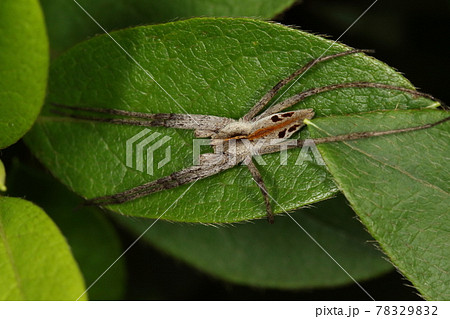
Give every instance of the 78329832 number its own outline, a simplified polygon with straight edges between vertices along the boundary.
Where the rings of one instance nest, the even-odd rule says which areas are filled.
[[[437,306],[428,306],[376,306],[377,310],[377,315],[396,316],[410,316],[412,315],[437,316],[437,310],[438,310]]]

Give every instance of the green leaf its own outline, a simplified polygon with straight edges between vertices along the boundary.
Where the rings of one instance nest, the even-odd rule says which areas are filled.
[[[5,168],[3,163],[0,159],[0,192],[2,192],[6,191],[5,180],[6,177]]]
[[[85,289],[81,274],[64,238],[56,226],[40,208],[27,201],[18,198],[0,197],[0,274],[0,300],[75,300],[82,294]]]
[[[275,224],[269,226],[265,220],[259,220],[251,223],[220,227],[213,227],[202,225],[188,225],[180,223],[170,223],[159,221],[142,237],[156,247],[215,277],[240,284],[267,288],[288,289],[299,289],[329,287],[353,283],[350,277],[341,270],[290,218],[285,216],[276,219]],[[355,218],[353,211],[346,205],[343,196],[319,203],[316,207],[296,213],[291,215],[327,250],[340,265],[358,281],[370,279],[392,269],[391,265],[381,258],[381,254],[369,241],[370,237]],[[117,215],[116,219],[139,236],[154,222],[142,219],[137,220]]]
[[[265,19],[273,18],[293,4],[296,0],[192,0],[188,1],[184,0],[159,1],[139,0],[120,1],[112,0],[98,0],[94,1],[78,0],[77,2],[95,19],[99,22],[102,27],[109,31],[136,25],[161,23],[184,18],[205,16],[216,17],[220,16],[227,17],[253,17]],[[57,54],[79,42],[102,32],[98,25],[73,1],[47,0],[41,0],[46,19],[53,54]]]
[[[48,42],[42,13],[37,0],[2,0],[0,4],[0,124],[0,150],[14,143],[24,135],[31,127],[38,115],[44,100],[47,80],[48,64]]]
[[[98,209],[86,208],[74,209],[80,201],[79,197],[72,193],[50,176],[36,169],[26,166],[14,161],[8,176],[8,196],[25,196],[29,200],[43,207],[65,236],[83,275],[87,286],[89,286],[108,268],[123,251],[118,236],[111,222]],[[89,300],[117,300],[123,297],[125,286],[125,268],[124,259],[120,259],[88,292]]]
[[[111,108],[153,113],[197,113],[240,118],[276,83],[305,63],[329,50],[328,54],[349,49],[337,43],[330,49],[332,42],[313,35],[276,24],[247,19],[218,19],[195,19],[155,26],[133,28],[113,33],[116,40],[172,96],[173,100],[107,36],[99,36],[77,46],[58,59],[51,68],[49,101],[63,104]],[[164,176],[192,165],[192,131],[158,128],[150,129],[171,138],[172,160],[151,176],[126,166],[126,141],[141,132],[143,128],[77,121],[45,112],[26,141],[37,157],[51,170],[54,175],[73,190],[86,198],[116,193]],[[111,210],[128,215],[157,218],[179,221],[213,223],[232,222],[265,217],[265,207],[259,190],[245,167],[239,166],[215,176],[199,181],[172,207],[188,185],[157,193],[120,205],[111,206]],[[289,154],[288,165],[280,165],[279,154],[270,154],[263,157],[267,164],[260,168],[269,192],[282,207],[273,205],[276,213],[287,211],[328,198],[339,191],[324,166],[305,161],[295,165],[301,150],[291,150]],[[389,67],[373,58],[360,54],[329,61],[310,70],[289,90],[285,97],[309,88],[335,83],[354,81],[380,82],[409,87],[410,83]],[[407,94],[376,89],[347,89],[329,92],[309,98],[296,108],[314,108],[317,116],[352,113],[373,110],[428,106],[431,102],[425,99],[413,99]],[[154,153],[155,163],[164,157],[164,151]]]
[[[449,187],[450,173],[448,146],[450,134],[450,123],[446,122],[433,128],[420,131],[355,141],[319,145],[319,150],[341,189],[362,221],[392,261],[427,299],[436,300],[450,300],[449,288],[450,283],[449,268],[450,252],[448,248],[450,218],[448,211],[450,204]],[[379,131],[402,127],[412,127],[437,121],[448,116],[448,112],[409,110],[411,111],[379,112],[355,116],[321,118],[313,121],[321,130],[314,129],[314,137],[348,133],[352,131]]]

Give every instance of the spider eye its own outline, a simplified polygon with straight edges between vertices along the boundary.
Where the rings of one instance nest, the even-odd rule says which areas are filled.
[[[284,129],[284,130],[279,132],[278,135],[279,138],[284,138],[286,134],[286,129]]]
[[[273,122],[277,122],[283,120],[277,115],[275,115],[271,117],[271,119]]]
[[[291,127],[288,129],[288,133],[289,131],[290,133],[295,131],[302,125],[295,125]]]

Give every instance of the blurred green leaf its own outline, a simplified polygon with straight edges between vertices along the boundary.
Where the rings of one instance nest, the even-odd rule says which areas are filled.
[[[249,19],[194,19],[162,25],[136,28],[112,33],[115,38],[158,82],[184,108],[182,109],[138,66],[107,36],[100,36],[78,45],[57,60],[51,68],[49,101],[64,104],[111,108],[154,113],[188,112],[240,118],[276,83],[303,64],[324,53],[333,42],[310,34],[275,24]],[[46,111],[27,139],[27,143],[37,157],[51,170],[54,175],[76,192],[87,198],[119,192],[169,174],[192,165],[192,132],[165,128],[150,128],[171,138],[172,160],[151,176],[126,166],[126,141],[142,131],[142,127],[134,127],[82,122],[50,114]],[[161,217],[167,220],[211,223],[233,222],[264,217],[265,207],[259,190],[245,167],[239,166],[212,177],[198,181],[185,197],[181,199]],[[322,166],[306,161],[296,165],[300,150],[291,150],[287,165],[279,165],[279,153],[263,156],[267,164],[260,169],[270,193],[285,210],[290,210],[328,198],[338,190],[327,170]],[[380,82],[409,87],[409,82],[386,65],[370,57],[360,54],[329,61],[310,70],[289,90],[285,97],[309,88],[335,83],[354,81]],[[314,108],[317,116],[352,113],[373,110],[428,106],[431,102],[425,99],[413,99],[406,94],[376,89],[344,89],[313,96],[300,104],[297,108]],[[130,202],[109,207],[114,211],[128,215],[156,218],[162,215],[189,186],[167,190]],[[327,53],[348,50],[344,45],[335,44]],[[165,155],[155,152],[155,162]],[[277,205],[273,208],[277,214],[284,210]]]
[[[111,223],[98,209],[90,208],[74,209],[82,200],[50,176],[36,169],[22,165],[15,161],[8,175],[8,194],[12,196],[23,196],[44,208],[48,214],[61,230],[68,242],[88,286],[96,280],[115,260],[123,251],[118,237]],[[124,259],[120,259],[88,292],[90,300],[118,300],[122,298],[124,293],[125,275]]]
[[[188,0],[174,0],[168,1],[146,0],[131,0],[127,1],[103,0],[89,1],[85,0],[76,1],[104,28],[108,31],[144,24],[153,24],[193,17],[252,17],[266,19],[272,18],[292,5],[296,0]],[[73,1],[47,0],[41,0],[46,19],[53,54],[58,54],[75,44],[104,31]]]
[[[213,276],[239,284],[266,288],[289,289],[323,288],[353,283],[350,277],[346,274],[287,216],[277,217],[275,224],[269,226],[265,220],[259,220],[252,223],[214,227],[202,225],[192,225],[159,221],[144,235],[144,239],[161,250]],[[392,266],[381,257],[381,253],[369,242],[371,238],[354,217],[353,212],[341,197],[319,203],[314,207],[291,215],[333,256],[338,263],[358,281],[366,280],[391,270]],[[138,235],[139,235],[154,222],[143,219],[134,219],[117,215],[116,219]]]
[[[5,168],[3,163],[0,159],[0,192],[6,191],[5,180],[6,177]]]
[[[335,179],[361,220],[392,261],[427,299],[436,300],[450,300],[449,288],[450,284],[449,268],[450,252],[449,248],[450,216],[447,211],[450,206],[450,161],[448,149],[448,143],[450,136],[450,122],[432,128],[420,131],[361,140],[319,145],[320,151]],[[341,134],[358,131],[381,131],[402,127],[411,127],[435,122],[448,116],[448,112],[425,110],[378,112],[352,116],[333,116],[313,121],[320,129],[313,129],[314,137]]]
[[[42,13],[37,0],[1,0],[0,5],[0,126],[0,150],[14,143],[24,135],[31,127],[41,109],[46,91],[48,67],[48,42]]]
[[[0,274],[0,300],[76,300],[85,290],[84,284],[81,274],[66,242],[59,230],[42,209],[25,200],[8,197],[0,197]],[[80,299],[87,300],[86,295]]]

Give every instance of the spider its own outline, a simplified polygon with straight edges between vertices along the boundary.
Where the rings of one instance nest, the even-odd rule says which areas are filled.
[[[437,102],[444,108],[445,104],[433,96],[415,90],[378,83],[364,82],[354,82],[335,84],[310,89],[294,95],[269,107],[265,111],[261,112],[277,93],[291,81],[317,64],[340,57],[358,53],[371,53],[373,50],[364,50],[354,49],[313,59],[275,85],[239,120],[209,115],[162,113],[156,114],[135,112],[115,109],[92,108],[77,106],[70,106],[52,103],[55,107],[69,110],[108,114],[114,116],[109,118],[66,113],[57,109],[52,112],[77,119],[127,125],[159,127],[194,130],[195,136],[201,138],[210,138],[214,153],[201,154],[198,164],[173,173],[167,176],[144,184],[119,193],[89,199],[85,201],[85,205],[103,206],[123,203],[157,192],[170,189],[202,179],[219,173],[241,163],[247,166],[254,180],[260,189],[264,199],[267,214],[267,218],[270,223],[274,223],[274,216],[266,187],[261,175],[253,160],[254,153],[251,147],[258,144],[258,155],[279,152],[283,142],[299,130],[314,117],[314,109],[305,109],[283,112],[282,111],[313,95],[328,91],[346,88],[375,88],[400,91],[410,94],[414,97],[425,97]],[[449,120],[449,116],[441,121],[416,127],[379,132],[366,132],[312,139],[315,144],[326,143],[364,138],[411,131],[429,128]],[[305,141],[297,140],[296,145],[289,144],[287,148],[301,147]]]

